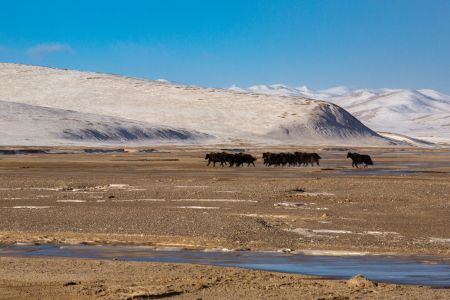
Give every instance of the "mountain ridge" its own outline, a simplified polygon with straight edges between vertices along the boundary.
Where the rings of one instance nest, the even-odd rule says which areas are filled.
[[[386,131],[409,135],[416,138],[450,142],[450,96],[431,89],[421,89],[417,90],[381,88],[377,89],[354,89],[342,86],[323,90],[316,91],[306,87],[292,87],[281,84],[273,85],[257,85],[244,89],[240,88],[243,92],[268,94],[273,95],[295,97],[307,97],[331,102],[343,107],[371,128],[377,131]],[[234,85],[231,89],[238,89]]]

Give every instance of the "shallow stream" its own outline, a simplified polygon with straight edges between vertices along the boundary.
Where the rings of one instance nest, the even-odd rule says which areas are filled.
[[[159,248],[143,246],[105,246],[83,245],[22,245],[0,246],[0,256],[29,256],[64,257],[101,259],[116,259],[130,261],[139,261],[177,263],[186,263],[238,267],[242,268],[314,275],[318,275],[330,278],[346,279],[360,273],[373,281],[406,284],[425,285],[440,287],[450,287],[450,260],[445,258],[419,256],[413,257],[406,257],[379,255],[313,255],[272,252],[234,251],[215,251],[187,250],[179,248]]]

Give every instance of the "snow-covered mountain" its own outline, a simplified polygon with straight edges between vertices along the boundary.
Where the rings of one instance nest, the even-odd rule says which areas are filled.
[[[343,107],[371,128],[377,131],[381,131],[399,133],[432,141],[450,141],[450,96],[428,89],[415,90],[397,89],[353,89],[346,87],[337,87],[325,90],[313,90],[306,87],[292,87],[280,84],[274,85],[256,85],[243,90],[234,86],[229,89],[265,94],[294,97],[306,97],[328,101]]]
[[[312,100],[305,97],[289,97],[258,94],[222,89],[204,88],[173,83],[161,80],[154,81],[108,74],[67,70],[16,64],[2,63],[0,67],[0,98],[3,102],[0,126],[5,128],[0,137],[0,144],[25,144],[30,135],[25,134],[28,127],[33,136],[38,137],[41,144],[92,143],[96,141],[100,143],[150,143],[171,142],[208,143],[212,144],[225,143],[324,145],[391,145],[392,141],[377,134],[339,106],[320,100]],[[20,116],[21,111],[27,112]]]

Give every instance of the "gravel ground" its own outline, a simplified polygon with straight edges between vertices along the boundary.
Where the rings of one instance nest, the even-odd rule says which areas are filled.
[[[256,167],[231,168],[207,167],[203,159],[206,149],[168,147],[157,153],[66,154],[6,155],[0,157],[0,243],[75,243],[173,245],[191,248],[265,249],[320,250],[333,250],[404,254],[426,254],[450,257],[450,153],[443,150],[391,149],[358,149],[358,153],[371,153],[375,163],[374,167],[362,170],[351,169],[351,161],[345,159],[347,149],[313,149],[322,156],[321,167],[283,168],[264,167],[260,159],[261,148],[248,151],[259,158]],[[272,149],[272,151],[288,151],[285,149]]]

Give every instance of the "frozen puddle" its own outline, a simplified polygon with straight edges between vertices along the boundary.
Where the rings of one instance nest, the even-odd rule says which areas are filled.
[[[292,253],[271,252],[195,250],[185,250],[181,248],[165,248],[159,249],[151,247],[126,246],[53,245],[48,243],[47,245],[17,245],[0,247],[0,256],[57,257],[67,257],[101,259],[116,259],[129,261],[202,264],[207,265],[238,267],[242,268],[323,276],[339,279],[347,279],[357,274],[361,274],[374,281],[406,284],[425,285],[439,287],[450,287],[450,261],[444,258],[420,256],[416,257],[406,257],[379,255],[365,255],[359,252],[331,251],[305,250]]]
[[[170,201],[177,202],[243,202],[254,203],[258,203],[258,201],[256,200],[250,200],[232,199],[175,199]]]

